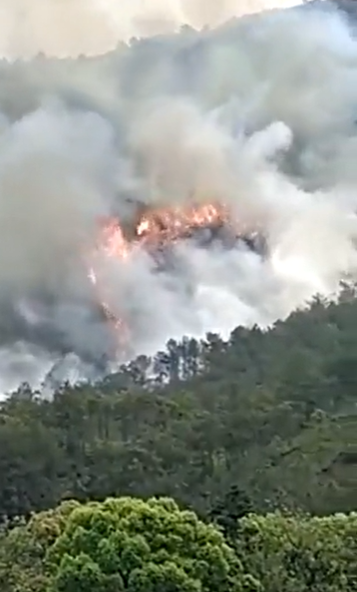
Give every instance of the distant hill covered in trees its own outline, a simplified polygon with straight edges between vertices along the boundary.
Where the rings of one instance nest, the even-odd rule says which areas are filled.
[[[102,500],[109,496],[131,495],[144,497],[158,495],[170,496],[205,517],[222,512],[270,511],[280,508],[301,509],[320,515],[340,511],[347,512],[355,508],[357,479],[357,304],[353,291],[345,289],[336,304],[315,299],[308,310],[293,313],[286,321],[279,321],[268,331],[238,327],[226,342],[217,334],[208,334],[204,340],[184,339],[179,343],[172,341],[152,360],[142,356],[97,385],[65,386],[48,401],[24,386],[0,405],[0,515],[3,521],[53,507],[65,499]]]

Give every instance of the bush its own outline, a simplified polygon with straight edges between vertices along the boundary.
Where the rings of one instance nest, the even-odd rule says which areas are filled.
[[[172,499],[151,499],[147,502],[132,498],[107,499],[104,503],[90,503],[74,509],[68,517],[63,531],[47,554],[47,562],[52,578],[51,592],[116,592],[120,590],[131,592],[218,592],[239,592],[243,590],[257,590],[257,584],[253,579],[243,574],[241,565],[232,549],[227,545],[221,532],[215,526],[203,524],[193,512],[181,511]]]
[[[311,517],[307,515],[291,515],[279,513],[274,513],[264,516],[252,515],[242,518],[239,522],[237,541],[237,553],[246,569],[261,581],[264,592],[350,592],[357,590],[357,514],[338,514],[325,517]]]

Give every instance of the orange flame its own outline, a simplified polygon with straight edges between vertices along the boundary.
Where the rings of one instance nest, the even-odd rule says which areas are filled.
[[[129,258],[134,248],[140,247],[164,245],[189,235],[192,230],[214,225],[219,225],[229,222],[229,213],[227,208],[218,204],[208,203],[188,206],[156,209],[148,211],[140,217],[135,229],[134,237],[132,241],[127,240],[117,218],[103,218],[100,222],[101,227],[95,249],[90,260],[88,276],[95,289],[98,300],[107,319],[115,331],[118,347],[118,353],[122,351],[128,344],[130,336],[129,328],[123,319],[117,317],[112,311],[104,290],[100,284],[96,270],[95,255],[102,254],[109,258],[115,258],[124,262]]]
[[[124,320],[114,314],[108,302],[109,299],[98,277],[98,273],[96,269],[98,261],[98,255],[104,255],[109,258],[118,258],[122,260],[127,259],[130,253],[129,244],[125,238],[119,223],[115,218],[108,217],[100,221],[101,230],[98,237],[95,248],[92,252],[89,258],[88,277],[94,288],[97,299],[106,318],[113,329],[116,343],[116,353],[120,356],[126,348],[129,341],[129,335],[128,328]]]

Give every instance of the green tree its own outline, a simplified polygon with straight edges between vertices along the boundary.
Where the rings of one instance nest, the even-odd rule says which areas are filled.
[[[291,515],[278,512],[262,516],[252,514],[239,520],[236,541],[237,552],[245,568],[260,579],[264,592],[307,592],[352,592],[357,590],[357,514],[337,514],[322,518],[299,514]]]
[[[10,528],[3,526],[0,532],[0,592],[43,592],[47,591],[50,580],[49,574],[45,567],[45,557],[48,550],[58,537],[65,527],[67,517],[79,503],[72,501],[66,501],[53,510],[34,514],[29,522],[19,520],[17,525]]]
[[[223,497],[223,498],[216,501],[209,513],[210,519],[221,527],[225,535],[230,539],[236,536],[238,520],[247,514],[251,513],[253,509],[251,502],[247,495],[234,484],[229,490]]]
[[[242,590],[257,590],[257,582],[251,577],[244,574],[232,548],[227,545],[221,532],[212,525],[203,524],[193,512],[181,511],[173,500],[165,498],[144,501],[132,498],[111,498],[102,503],[90,503],[77,508],[69,515],[63,530],[47,554],[47,564],[52,575],[51,592],[116,592],[120,590],[131,592],[197,592],[202,591],[238,592]]]
[[[67,384],[48,401],[25,387],[0,403],[0,518],[3,522],[56,506],[64,499],[99,500],[124,495],[146,497],[161,495],[175,498],[207,519],[215,507],[215,520],[228,531],[246,502],[226,495],[233,483],[245,495],[256,511],[269,511],[282,506],[320,514],[355,510],[357,471],[356,361],[357,357],[357,298],[345,292],[338,303],[330,303],[315,299],[308,310],[296,312],[267,331],[238,327],[227,342],[218,335],[210,334],[203,340],[168,341],[167,349],[152,359],[141,356],[100,383],[71,387]]]

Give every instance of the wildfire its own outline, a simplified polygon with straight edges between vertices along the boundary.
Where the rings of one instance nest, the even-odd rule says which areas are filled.
[[[180,208],[176,207],[163,209],[153,210],[143,215],[136,228],[137,241],[142,242],[158,242],[160,243],[171,242],[184,237],[189,234],[192,230],[216,224],[221,224],[228,221],[228,210],[221,205],[207,204],[200,205],[192,205]]]
[[[94,288],[96,296],[104,315],[113,329],[118,357],[124,352],[129,342],[129,328],[123,319],[114,314],[109,303],[110,298],[100,280],[100,274],[97,270],[101,262],[100,257],[117,258],[123,260],[127,259],[130,253],[130,246],[124,235],[118,220],[110,217],[100,220],[100,230],[95,247],[88,258],[88,277]]]
[[[191,205],[183,207],[162,208],[147,211],[140,217],[135,227],[134,236],[131,240],[127,239],[118,219],[109,217],[101,220],[99,233],[95,248],[89,260],[88,276],[95,289],[96,295],[104,314],[114,330],[119,353],[125,350],[130,340],[130,331],[125,321],[114,314],[109,303],[110,299],[99,279],[100,274],[97,270],[98,255],[123,261],[127,260],[135,249],[140,248],[159,247],[188,236],[195,229],[212,226],[219,226],[229,221],[229,212],[224,206],[210,203],[206,204]]]

